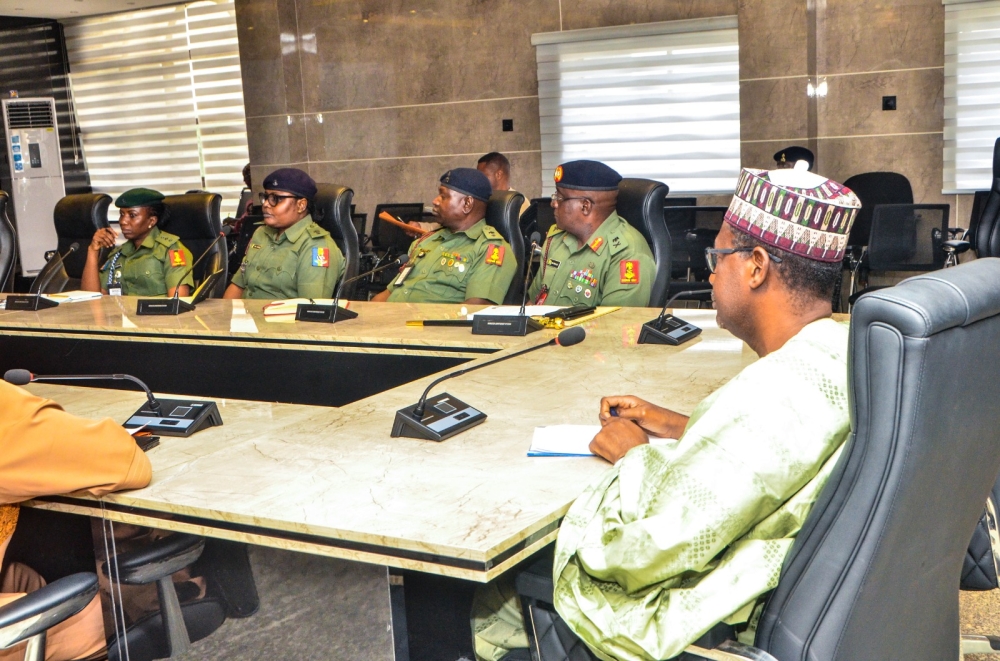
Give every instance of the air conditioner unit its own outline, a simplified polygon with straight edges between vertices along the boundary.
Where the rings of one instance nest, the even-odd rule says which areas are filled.
[[[54,98],[15,98],[2,100],[2,110],[6,140],[8,171],[3,173],[2,188],[10,192],[11,200],[9,205],[17,231],[21,271],[22,276],[35,276],[45,264],[45,252],[56,249],[58,241],[53,222],[53,213],[56,203],[65,196],[65,190]]]

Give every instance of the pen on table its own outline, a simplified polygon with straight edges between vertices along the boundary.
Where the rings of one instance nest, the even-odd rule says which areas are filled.
[[[471,319],[431,319],[429,320],[408,320],[405,325],[413,327],[432,326],[470,327],[472,327],[473,323]]]

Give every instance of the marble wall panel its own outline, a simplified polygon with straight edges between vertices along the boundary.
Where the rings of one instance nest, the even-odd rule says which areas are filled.
[[[740,78],[745,79],[779,77],[808,74],[808,41],[808,20],[806,0],[739,0]]]
[[[838,73],[944,66],[944,9],[941,0],[867,0],[863,3],[856,0],[826,0],[825,10],[821,10],[821,28],[818,47],[821,55],[817,63],[817,74]]]
[[[305,124],[303,115],[273,115],[264,117],[247,117],[246,121],[250,162],[256,165],[279,165],[294,162],[305,162],[309,160],[306,144]]]
[[[913,189],[915,203],[948,203],[953,205],[951,214],[955,215],[955,195],[942,195],[943,171],[943,136],[939,133],[931,134],[822,139],[818,141],[818,158],[822,166],[820,173],[841,182],[854,174],[873,171],[891,171],[901,173],[908,178]]]
[[[375,206],[380,203],[397,202],[420,202],[429,207],[436,195],[439,178],[447,170],[456,167],[474,167],[481,153],[461,155],[323,162],[309,164],[308,170],[315,181],[350,186],[355,192],[354,201],[358,212],[369,214],[368,223],[372,222]],[[508,154],[512,167],[512,186],[528,198],[540,196],[541,188],[541,161],[539,152]]]
[[[944,85],[943,68],[926,69],[836,76],[827,77],[829,95],[818,100],[818,136],[863,135],[943,131]],[[897,111],[882,111],[882,96],[897,96]]]
[[[537,97],[521,99],[417,106],[324,113],[320,124],[318,115],[308,115],[304,118],[307,125],[310,161],[320,161],[365,158],[402,157],[435,154],[456,154],[540,150],[540,135]],[[505,117],[514,120],[514,131],[502,132],[502,121]]]
[[[306,112],[311,112],[532,95],[537,94],[535,54],[529,40],[531,33],[558,30],[558,1],[524,3],[513,0],[420,0],[404,3],[399,0],[363,0],[357,3],[334,0],[298,0],[298,19],[302,29],[302,57]]]
[[[236,5],[236,17],[246,117],[251,117],[286,113],[287,109],[280,41],[280,28],[277,21],[277,0],[240,0]]]
[[[621,0],[561,0],[562,22],[562,29],[568,30],[675,20],[702,18],[737,14],[739,1],[735,0],[632,0],[625,2]]]
[[[299,113],[303,111],[303,76],[301,63],[302,41],[304,37],[298,23],[296,0],[276,0],[278,25],[280,30],[279,39],[282,61],[287,113]]]
[[[808,129],[808,98],[806,94],[807,78],[803,77],[741,81],[740,86],[740,136],[742,140],[781,140],[797,136],[807,135]]]

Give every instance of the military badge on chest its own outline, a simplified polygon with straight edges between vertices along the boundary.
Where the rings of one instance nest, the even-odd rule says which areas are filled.
[[[571,272],[567,287],[578,293],[582,293],[588,299],[593,295],[592,288],[596,288],[598,282],[596,278],[593,274],[592,268],[577,270]]]
[[[457,253],[447,252],[442,252],[442,257],[440,261],[440,265],[457,271],[461,274],[467,269],[468,257]]]

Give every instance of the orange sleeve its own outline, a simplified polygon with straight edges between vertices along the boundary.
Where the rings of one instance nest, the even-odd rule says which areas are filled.
[[[57,403],[31,394],[25,390],[0,381],[0,504],[17,503],[37,496],[62,494],[79,491],[98,496],[117,490],[140,488],[149,484],[152,472],[149,460],[124,428],[110,419],[94,421],[76,417],[65,412]]]

